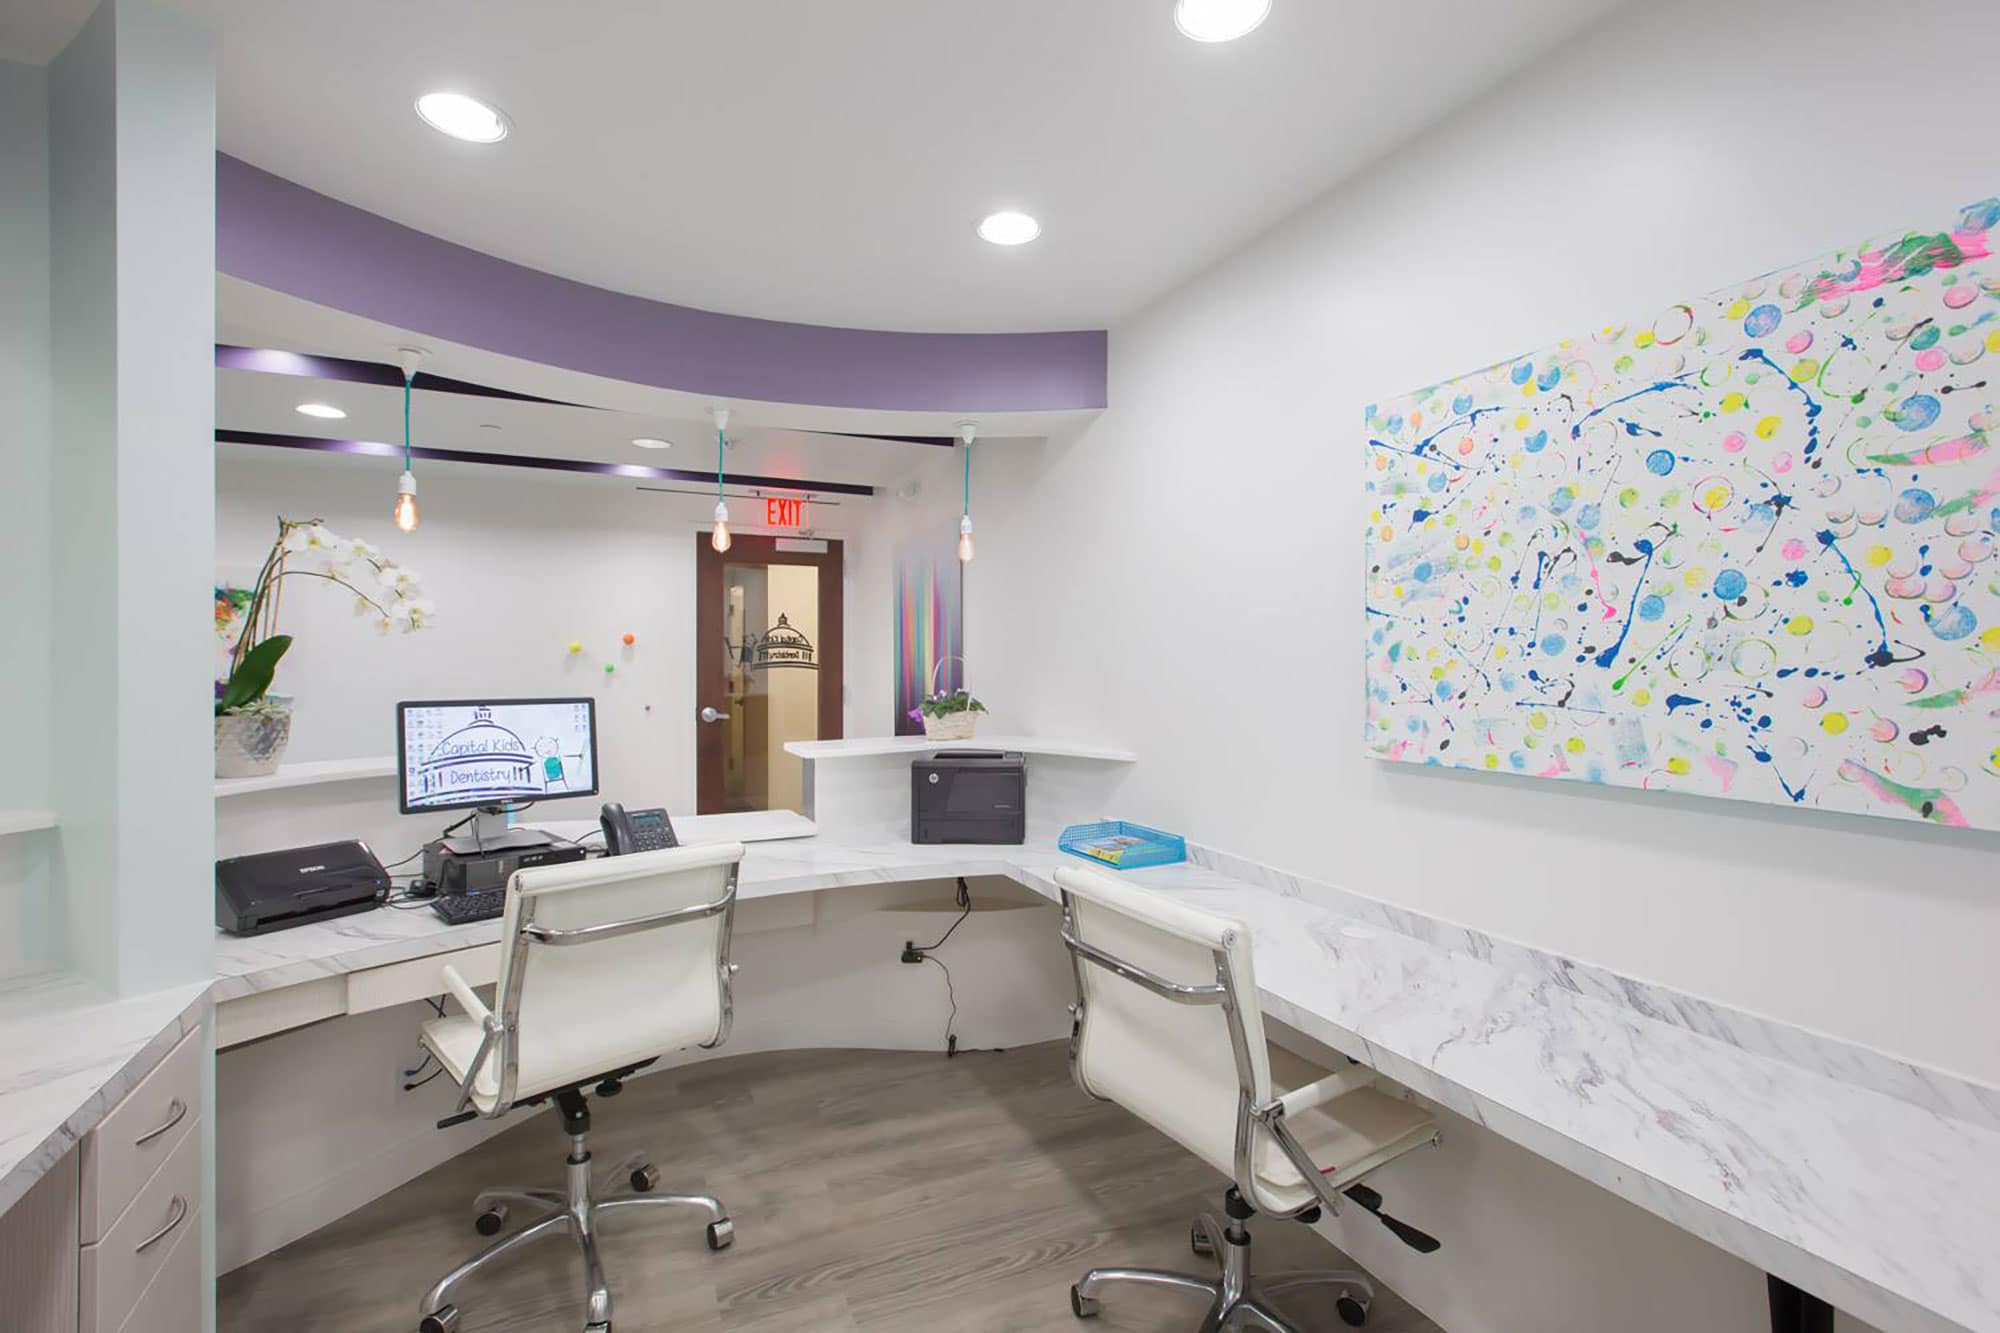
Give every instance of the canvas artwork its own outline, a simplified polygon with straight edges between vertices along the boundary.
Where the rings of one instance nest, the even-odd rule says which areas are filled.
[[[1908,234],[1888,236],[1368,408],[1366,745],[1391,759],[2000,830],[2000,456],[1991,439],[2000,384],[2000,265],[1989,254],[2000,211],[1998,198]]]

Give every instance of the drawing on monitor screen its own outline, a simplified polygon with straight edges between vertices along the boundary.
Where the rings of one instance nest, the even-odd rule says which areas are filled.
[[[406,719],[406,753],[410,756],[408,803],[413,806],[446,806],[538,800],[593,789],[589,710],[585,704],[555,706],[477,705],[412,709]]]

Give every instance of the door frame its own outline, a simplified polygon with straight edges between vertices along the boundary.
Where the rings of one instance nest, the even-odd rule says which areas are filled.
[[[843,739],[844,627],[843,542],[826,538],[783,538],[767,535],[735,535],[729,552],[715,552],[706,531],[695,534],[697,545],[697,656],[695,718],[697,776],[697,814],[720,813],[724,802],[724,728],[699,720],[703,707],[725,707],[725,675],[721,656],[715,650],[723,636],[724,568],[729,563],[810,566],[820,569],[820,640],[816,646],[818,666],[818,739]],[[783,550],[777,545],[781,541],[824,543],[825,551]]]

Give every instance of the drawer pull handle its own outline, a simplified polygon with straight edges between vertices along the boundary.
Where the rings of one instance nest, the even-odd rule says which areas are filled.
[[[189,1207],[184,1197],[177,1194],[172,1197],[170,1210],[171,1214],[170,1219],[156,1232],[136,1244],[134,1254],[142,1253],[172,1233],[188,1215]]]
[[[166,1133],[180,1123],[187,1113],[188,1107],[182,1100],[176,1097],[170,1103],[166,1120],[155,1128],[137,1137],[134,1141],[135,1146],[142,1145]]]

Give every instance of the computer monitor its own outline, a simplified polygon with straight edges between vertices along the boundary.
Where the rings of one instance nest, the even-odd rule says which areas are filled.
[[[595,795],[599,792],[593,699],[584,698],[467,701],[409,701],[398,703],[399,803],[404,814],[472,808],[500,808],[523,802]]]

